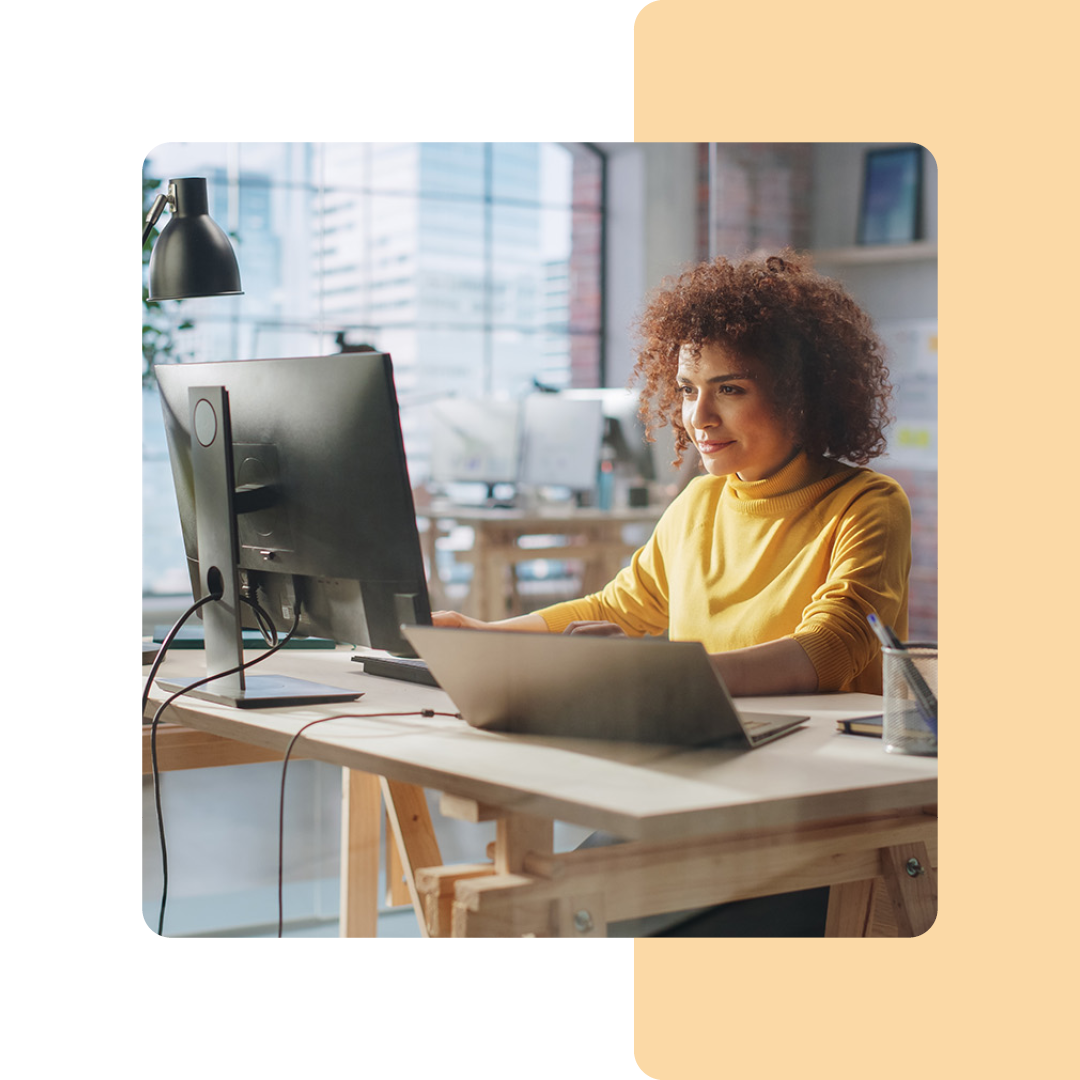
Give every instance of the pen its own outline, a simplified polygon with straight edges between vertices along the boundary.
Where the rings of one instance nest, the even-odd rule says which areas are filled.
[[[892,629],[877,618],[876,614],[871,613],[866,617],[883,646],[901,654],[898,658],[905,678],[914,695],[923,719],[936,737],[937,734],[937,698],[927,684],[911,659],[905,655],[906,647],[897,637]]]

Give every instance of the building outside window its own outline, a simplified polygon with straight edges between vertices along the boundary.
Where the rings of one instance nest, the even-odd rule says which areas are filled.
[[[519,398],[538,387],[602,386],[601,244],[603,215],[603,162],[598,152],[582,144],[316,144],[175,144],[157,147],[144,163],[144,200],[147,205],[171,177],[206,176],[212,217],[234,238],[245,295],[165,303],[149,308],[143,350],[148,363],[320,355],[363,344],[392,354],[412,483],[423,482],[429,471],[426,408],[449,395]],[[189,588],[159,405],[148,365],[144,393],[144,594],[185,594]]]

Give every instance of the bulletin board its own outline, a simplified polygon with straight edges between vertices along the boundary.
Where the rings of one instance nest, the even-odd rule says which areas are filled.
[[[894,390],[892,410],[895,419],[888,429],[888,452],[879,462],[884,467],[918,468],[936,471],[938,466],[938,360],[936,319],[877,320],[876,327],[887,349],[889,370]]]

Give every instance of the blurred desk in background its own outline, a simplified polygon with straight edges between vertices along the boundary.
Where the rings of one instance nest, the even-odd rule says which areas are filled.
[[[420,535],[428,564],[432,607],[454,609],[488,622],[529,611],[561,597],[553,595],[538,596],[528,586],[545,578],[534,576],[528,583],[520,571],[521,564],[545,561],[574,564],[572,577],[562,574],[565,598],[571,598],[595,592],[608,583],[648,536],[665,508],[658,506],[609,510],[547,506],[534,509],[470,507],[432,504],[417,511],[426,521]],[[463,597],[447,568],[457,563],[472,567],[472,576]]]

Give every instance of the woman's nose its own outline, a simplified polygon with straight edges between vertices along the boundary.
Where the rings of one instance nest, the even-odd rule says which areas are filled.
[[[691,416],[691,424],[700,430],[716,425],[716,416],[707,395],[701,394],[695,401]]]

